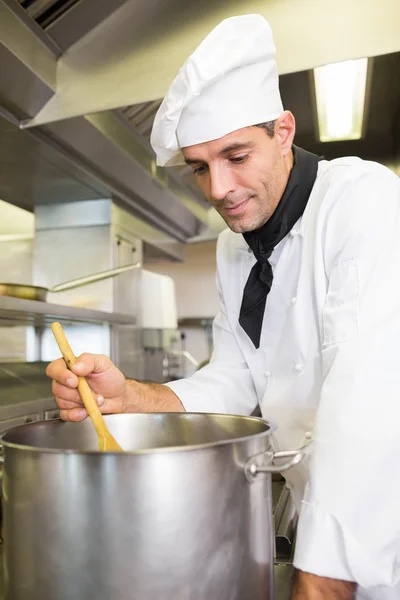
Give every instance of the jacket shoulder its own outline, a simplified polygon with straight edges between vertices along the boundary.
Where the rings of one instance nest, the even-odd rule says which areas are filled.
[[[368,214],[372,220],[380,217],[378,209],[384,202],[386,209],[397,211],[400,191],[400,179],[390,169],[376,162],[362,160],[356,157],[345,157],[327,161],[320,161],[317,177],[310,199],[309,206],[304,213],[319,219],[332,220],[338,219],[356,226],[354,221],[361,212],[364,216],[364,220]]]
[[[351,183],[363,182],[367,179],[374,181],[386,181],[400,184],[400,180],[395,173],[388,168],[381,164],[376,162],[364,160],[357,157],[342,157],[330,161],[324,160],[320,161],[316,183],[328,182],[332,185],[336,183],[340,185],[340,183]]]
[[[310,226],[308,230],[323,251],[325,265],[328,271],[336,262],[363,256],[367,256],[370,248],[376,248],[383,243],[384,238],[392,238],[394,229],[400,228],[399,212],[400,206],[400,179],[389,169],[378,163],[363,160],[353,157],[347,157],[328,161],[322,161],[319,168],[317,180],[313,192],[314,197],[311,202],[308,222]]]

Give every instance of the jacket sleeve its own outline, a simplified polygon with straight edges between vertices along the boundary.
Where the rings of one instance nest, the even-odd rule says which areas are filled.
[[[349,183],[349,192],[340,199],[330,214],[326,229],[326,272],[328,284],[322,324],[322,359],[323,379],[314,435],[314,449],[310,464],[310,474],[299,520],[297,544],[294,563],[297,568],[317,575],[357,582],[361,587],[394,586],[400,582],[400,238],[400,180],[379,166],[373,173],[364,175],[355,183]],[[377,598],[387,597],[377,592]]]
[[[220,309],[213,323],[213,336],[214,348],[210,363],[189,378],[176,381],[167,384],[178,396],[187,412],[206,412],[250,415],[258,403],[256,392],[251,374],[229,324],[226,312],[225,304],[218,275],[217,276],[217,286],[219,295]]]

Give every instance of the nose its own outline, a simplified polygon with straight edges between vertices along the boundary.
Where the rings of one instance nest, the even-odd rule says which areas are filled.
[[[225,168],[220,165],[209,166],[210,172],[210,194],[211,198],[217,201],[222,200],[235,190],[235,186],[234,181],[229,169]]]

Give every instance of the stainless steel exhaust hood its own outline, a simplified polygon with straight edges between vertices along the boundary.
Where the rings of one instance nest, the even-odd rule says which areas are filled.
[[[367,7],[364,0],[338,0],[333,4],[327,0],[286,0],[283,7],[282,0],[249,0],[245,3],[236,0],[191,2],[184,0],[130,0],[118,6],[115,11],[78,40],[57,60],[57,92],[34,117],[26,122],[24,126],[31,126],[159,99],[163,96],[170,82],[185,59],[212,27],[225,17],[246,12],[259,12],[268,18],[273,28],[278,50],[278,66],[281,74],[309,69],[322,64],[397,51],[400,47],[399,25],[400,19],[400,6],[397,0],[370,0]],[[74,5],[64,18],[65,23],[74,17]],[[336,21],[340,24],[340,45],[338,43]],[[357,23],[357,35],[354,35],[354,23]],[[301,13],[301,28],[298,19]]]

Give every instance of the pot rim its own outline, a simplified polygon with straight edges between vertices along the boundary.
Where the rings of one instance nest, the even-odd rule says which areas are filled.
[[[33,446],[8,441],[4,440],[4,436],[14,431],[26,428],[30,428],[45,424],[70,425],[74,423],[66,422],[59,419],[55,419],[38,421],[13,427],[5,431],[0,434],[0,446],[15,449],[38,453],[70,455],[99,456],[103,455],[120,456],[125,455],[129,456],[136,455],[151,455],[159,453],[168,453],[193,451],[223,446],[235,443],[239,443],[253,439],[257,439],[268,437],[276,430],[276,425],[260,417],[230,414],[226,413],[182,412],[153,412],[151,413],[120,413],[104,415],[106,422],[110,419],[131,416],[137,417],[157,415],[177,415],[181,417],[188,416],[213,416],[235,419],[256,421],[264,424],[269,429],[255,434],[211,442],[181,446],[166,446],[154,448],[147,448],[120,452],[114,451],[62,449]]]

